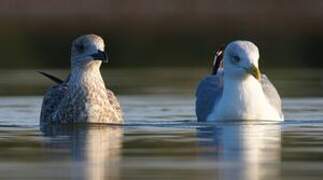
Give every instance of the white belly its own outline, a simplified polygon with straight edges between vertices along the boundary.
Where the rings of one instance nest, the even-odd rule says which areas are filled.
[[[260,84],[260,83],[256,82],[251,84],[243,84],[243,86],[236,87],[234,86],[230,86],[231,88],[224,89],[223,97],[221,99],[215,106],[213,110],[209,115],[207,119],[209,121],[234,120],[263,120],[278,121],[282,121],[283,119],[280,114],[276,109],[272,107],[264,93]]]

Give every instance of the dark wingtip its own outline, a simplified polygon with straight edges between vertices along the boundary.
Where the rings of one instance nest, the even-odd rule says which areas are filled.
[[[53,81],[58,84],[62,84],[64,81],[59,78],[56,77],[47,73],[40,71],[36,71],[39,73],[43,75]]]
[[[214,60],[212,66],[212,75],[216,75],[218,71],[218,70],[221,66],[223,61],[223,53],[225,47],[224,45],[222,46],[216,50]]]

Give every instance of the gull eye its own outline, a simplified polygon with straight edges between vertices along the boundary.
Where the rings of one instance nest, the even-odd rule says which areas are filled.
[[[239,56],[234,56],[232,57],[232,61],[234,64],[238,64],[240,61],[241,60]]]

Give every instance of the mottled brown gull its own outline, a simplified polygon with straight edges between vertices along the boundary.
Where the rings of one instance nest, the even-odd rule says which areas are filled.
[[[234,41],[226,46],[223,56],[223,67],[219,67],[221,63],[213,63],[217,65],[213,74],[203,79],[198,86],[196,94],[196,113],[199,121],[211,121],[234,120],[267,120],[282,121],[284,118],[282,110],[281,101],[280,97],[276,89],[265,74],[261,74],[258,66],[259,54],[257,46],[248,41]],[[215,60],[218,61],[222,61],[222,57]]]
[[[49,88],[44,97],[43,100],[40,118],[40,125],[57,124],[86,123],[123,124],[122,110],[119,103],[115,95],[111,90],[107,89],[101,75],[100,70],[101,63],[108,60],[104,51],[105,47],[103,39],[96,35],[91,34],[87,35],[84,35],[73,41],[71,51],[71,70],[70,74],[65,81],[61,81],[58,79],[45,73],[43,74],[56,82],[57,84]]]

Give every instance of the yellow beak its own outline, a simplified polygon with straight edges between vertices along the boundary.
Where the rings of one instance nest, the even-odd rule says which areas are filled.
[[[262,79],[261,78],[261,72],[260,71],[256,66],[252,65],[251,67],[247,69],[248,73],[249,73],[253,76],[258,80]]]

